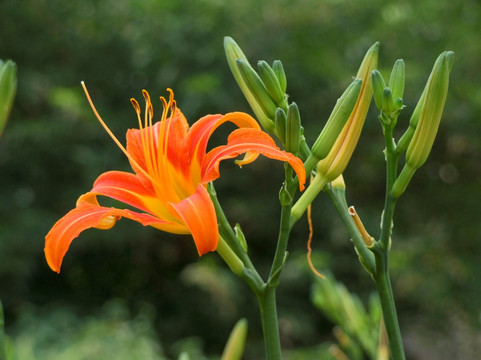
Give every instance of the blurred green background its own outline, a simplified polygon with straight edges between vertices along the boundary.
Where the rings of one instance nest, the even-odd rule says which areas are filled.
[[[98,174],[111,169],[128,170],[128,162],[92,115],[79,83],[85,81],[104,120],[121,140],[126,129],[137,125],[129,97],[140,99],[143,87],[156,99],[170,86],[190,123],[206,114],[249,109],[229,70],[223,52],[223,36],[233,36],[254,65],[259,59],[282,60],[287,74],[290,99],[299,105],[308,143],[312,145],[340,94],[355,74],[365,52],[376,40],[381,42],[379,68],[386,79],[395,60],[402,57],[406,64],[405,108],[397,127],[403,132],[437,55],[446,49],[456,52],[449,94],[439,134],[427,163],[419,170],[397,206],[392,251],[392,277],[408,359],[474,359],[481,351],[481,250],[479,213],[481,162],[481,42],[479,38],[481,7],[477,0],[433,0],[413,1],[281,0],[277,1],[89,0],[71,2],[59,0],[1,0],[0,5],[0,58],[14,60],[18,66],[18,89],[16,102],[0,143],[0,297],[5,307],[8,336],[22,359],[122,359],[123,346],[131,351],[130,359],[170,359],[189,348],[193,360],[219,355],[231,329],[240,316],[249,319],[249,336],[245,359],[262,359],[263,350],[256,301],[248,288],[228,272],[215,253],[198,260],[191,238],[166,234],[125,220],[108,232],[93,230],[83,233],[72,245],[59,276],[49,270],[43,256],[44,237],[56,220],[72,208],[79,194],[88,191]],[[279,213],[277,199],[283,164],[262,159],[240,170],[230,160],[221,165],[221,176],[215,187],[231,223],[240,222],[247,237],[251,255],[264,275],[273,253]],[[279,289],[279,312],[282,341],[289,359],[299,359],[320,344],[332,341],[332,323],[313,306],[310,297],[313,278],[305,262],[307,226],[303,220],[295,227],[289,248],[291,255]],[[370,232],[377,235],[384,194],[383,138],[373,105],[358,147],[345,173],[349,203],[355,205]],[[366,273],[362,271],[346,233],[326,195],[321,195],[313,206],[315,263],[327,268],[365,301],[375,288]],[[217,141],[225,141],[221,131]]]

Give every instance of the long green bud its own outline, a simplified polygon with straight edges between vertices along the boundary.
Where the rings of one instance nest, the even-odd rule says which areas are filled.
[[[373,93],[376,106],[380,111],[383,109],[383,92],[386,87],[386,85],[384,80],[381,74],[378,70],[372,70],[372,75]]]
[[[236,62],[238,68],[247,86],[250,91],[254,96],[256,101],[261,107],[265,115],[270,119],[274,119],[275,115],[275,111],[277,107],[270,96],[262,80],[254,69],[250,65],[248,62],[242,59],[237,59]]]
[[[269,94],[274,102],[278,106],[283,106],[284,102],[284,97],[285,93],[282,89],[278,78],[276,74],[269,64],[266,61],[262,60],[258,62],[258,67],[261,78]]]
[[[320,161],[317,167],[317,172],[326,178],[328,182],[332,181],[344,171],[348,163],[357,144],[369,107],[372,97],[372,84],[371,73],[377,66],[379,47],[378,41],[368,50],[362,62],[356,77],[362,80],[362,87],[358,99],[350,116],[325,159]]]
[[[286,93],[287,89],[287,80],[285,72],[281,61],[276,59],[273,63],[272,68],[276,75],[278,79],[283,93]]]
[[[377,66],[379,48],[379,44],[377,41],[367,52],[362,62],[356,77],[362,80],[362,86],[356,103],[346,123],[339,134],[326,157],[317,164],[317,174],[314,179],[295,204],[291,210],[291,224],[295,223],[302,215],[310,204],[324,187],[328,183],[339,177],[345,169],[357,144],[370,104],[372,97],[372,86],[371,73]]]
[[[286,142],[286,132],[287,120],[287,116],[283,109],[279,108],[276,109],[275,120],[275,127],[277,136],[283,145],[285,146]]]
[[[285,139],[286,137],[286,150],[297,156],[299,151],[301,132],[301,122],[299,110],[295,102],[294,102],[289,105],[287,116],[286,127]]]
[[[309,166],[312,167],[327,156],[337,138],[350,116],[355,106],[361,90],[362,83],[362,79],[355,79],[348,87],[337,101],[322,131],[311,148],[311,154],[306,162]]]
[[[421,107],[418,123],[415,129],[413,137],[410,142],[406,154],[406,163],[399,177],[393,185],[393,197],[397,198],[403,193],[414,173],[418,168],[424,164],[432,148],[439,126],[447,95],[449,84],[449,77],[454,57],[454,53],[450,51],[446,51],[439,56],[436,61],[425,88],[425,95]]]
[[[392,70],[389,81],[389,87],[392,92],[393,99],[401,98],[402,99],[403,97],[405,81],[405,65],[403,59],[398,59],[395,63]]]

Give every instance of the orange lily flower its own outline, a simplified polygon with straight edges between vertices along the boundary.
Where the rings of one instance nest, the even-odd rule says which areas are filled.
[[[198,253],[202,255],[217,248],[219,236],[216,213],[207,190],[207,184],[219,177],[219,161],[245,153],[244,160],[236,160],[240,166],[252,162],[261,154],[270,158],[288,162],[298,174],[301,191],[304,187],[305,173],[302,161],[291,154],[279,149],[269,135],[261,131],[255,119],[245,113],[235,112],[224,115],[208,115],[200,119],[190,127],[181,111],[177,108],[171,89],[169,101],[161,97],[164,108],[160,122],[153,123],[153,109],[149,95],[144,89],[143,94],[146,103],[144,120],[142,120],[140,107],[136,100],[130,99],[138,117],[139,129],[128,129],[126,148],[122,145],[99,116],[84,86],[87,97],[95,114],[102,125],[127,157],[134,172],[111,171],[101,174],[95,182],[91,191],[81,196],[77,201],[76,207],[57,222],[46,236],[45,253],[48,264],[53,271],[60,272],[61,263],[72,241],[83,231],[89,228],[111,229],[122,216],[170,233],[183,234],[192,234]],[[231,122],[240,127],[230,134],[226,145],[220,146],[206,152],[208,140],[215,129],[225,122]],[[141,211],[100,206],[96,196],[106,196],[122,202]]]

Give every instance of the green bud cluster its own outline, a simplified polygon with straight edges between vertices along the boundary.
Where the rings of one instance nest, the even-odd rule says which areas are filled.
[[[229,37],[224,37],[224,46],[227,59],[232,72],[238,84],[261,125],[268,131],[276,134],[283,144],[286,145],[287,137],[290,130],[286,132],[286,127],[291,128],[287,122],[289,116],[290,108],[287,101],[288,97],[286,93],[287,85],[287,78],[282,64],[280,60],[275,60],[271,66],[266,61],[262,60],[258,62],[257,66],[258,72],[253,68],[240,48],[234,40]],[[299,134],[299,130],[295,125],[292,128]]]
[[[383,125],[386,125],[394,127],[398,117],[404,106],[403,101],[403,97],[405,81],[405,67],[403,59],[398,59],[395,63],[392,69],[388,85],[387,86],[380,72],[377,70],[372,71],[373,90],[375,103],[380,112],[380,116],[379,117]]]
[[[17,86],[17,80],[16,75],[17,69],[16,65],[13,61],[9,60],[5,62],[0,59],[0,135],[1,135],[6,124],[15,97]]]
[[[424,90],[411,118],[409,127],[406,132],[400,140],[396,150],[399,152],[407,147],[406,158],[406,163],[400,175],[393,185],[392,194],[394,198],[398,198],[405,190],[415,171],[424,164],[428,157],[438,130],[447,95],[449,83],[449,77],[454,57],[454,53],[450,51],[445,51],[437,58]]]

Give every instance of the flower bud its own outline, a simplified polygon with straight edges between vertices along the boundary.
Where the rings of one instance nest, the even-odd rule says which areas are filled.
[[[280,84],[282,92],[285,93],[287,90],[287,80],[285,72],[281,61],[276,59],[273,63],[272,68],[276,75]]]
[[[371,74],[377,65],[379,46],[377,41],[367,52],[362,62],[356,77],[362,80],[362,86],[356,103],[346,123],[337,137],[332,147],[326,157],[317,164],[317,173],[310,185],[303,193],[291,210],[291,224],[295,223],[302,215],[326,184],[332,181],[342,174],[348,163],[356,146],[368,111],[372,96],[372,85]]]
[[[311,149],[311,154],[306,162],[308,168],[312,167],[327,156],[333,145],[350,116],[358,99],[362,84],[362,79],[355,79],[349,86],[337,101],[335,106],[321,133],[315,142]]]
[[[394,109],[394,101],[392,93],[389,87],[385,87],[383,91],[382,96],[382,108],[385,113],[389,114],[389,115],[393,113]]]
[[[256,101],[262,109],[266,117],[270,119],[274,119],[275,115],[275,111],[277,107],[274,103],[267,90],[262,80],[256,72],[250,65],[248,62],[242,59],[237,59],[236,63],[239,70],[243,79],[251,93],[253,94]]]
[[[406,131],[402,136],[399,141],[396,148],[396,152],[399,154],[403,153],[407,148],[413,136],[418,123],[422,108],[426,95],[426,88],[425,88],[411,116],[408,129]]]
[[[301,122],[299,110],[295,102],[294,102],[289,105],[287,114],[286,131],[285,138],[286,136],[286,142],[285,146],[287,151],[291,152],[292,154],[297,155],[299,151],[300,140],[301,134]]]
[[[395,110],[403,109],[404,107],[403,99],[399,97],[397,98],[396,98],[394,102],[394,106]]]
[[[384,80],[381,74],[378,70],[374,70],[373,72],[372,70],[372,77],[373,91],[375,103],[377,108],[381,111],[383,108],[382,103],[383,95],[383,91],[386,87],[385,81]]]
[[[269,94],[274,102],[278,106],[282,106],[285,104],[284,97],[285,93],[282,91],[281,86],[279,80],[274,71],[266,61],[262,60],[258,62],[258,67],[261,78]]]
[[[225,347],[222,355],[221,360],[241,360],[244,351],[245,343],[247,335],[248,324],[246,319],[242,319],[237,322],[232,331]]]
[[[389,83],[389,87],[392,92],[393,99],[401,98],[402,99],[403,97],[405,81],[405,67],[403,59],[398,59],[395,63],[391,72]]]
[[[266,130],[274,133],[275,127],[273,120],[275,110],[274,106],[272,117],[268,116],[256,97],[245,81],[237,64],[237,60],[242,59],[255,74],[255,72],[250,65],[246,57],[241,49],[231,37],[224,37],[224,47],[228,63],[235,79],[258,120],[264,128]]]
[[[371,73],[377,66],[379,43],[377,42],[368,50],[362,62],[356,77],[362,80],[362,87],[358,99],[350,116],[325,159],[321,160],[318,164],[317,169],[318,174],[326,178],[327,183],[332,181],[342,173],[346,167],[356,146],[368,111],[372,96],[372,86]]]
[[[276,109],[275,120],[275,131],[277,135],[277,136],[283,145],[285,145],[286,141],[286,130],[287,118],[286,114],[283,109],[279,108]]]
[[[12,107],[16,92],[17,86],[17,80],[16,75],[17,69],[16,64],[12,61],[8,59],[5,63],[0,59],[0,135],[1,135],[5,126]]]
[[[453,52],[449,51],[442,53],[438,58],[435,63],[423,93],[424,98],[421,105],[418,122],[413,135],[406,152],[406,163],[399,177],[394,184],[392,191],[395,198],[399,197],[403,193],[414,173],[416,169],[423,165],[427,158],[431,150],[439,125],[446,100],[449,83],[449,76],[451,69],[454,56]]]

